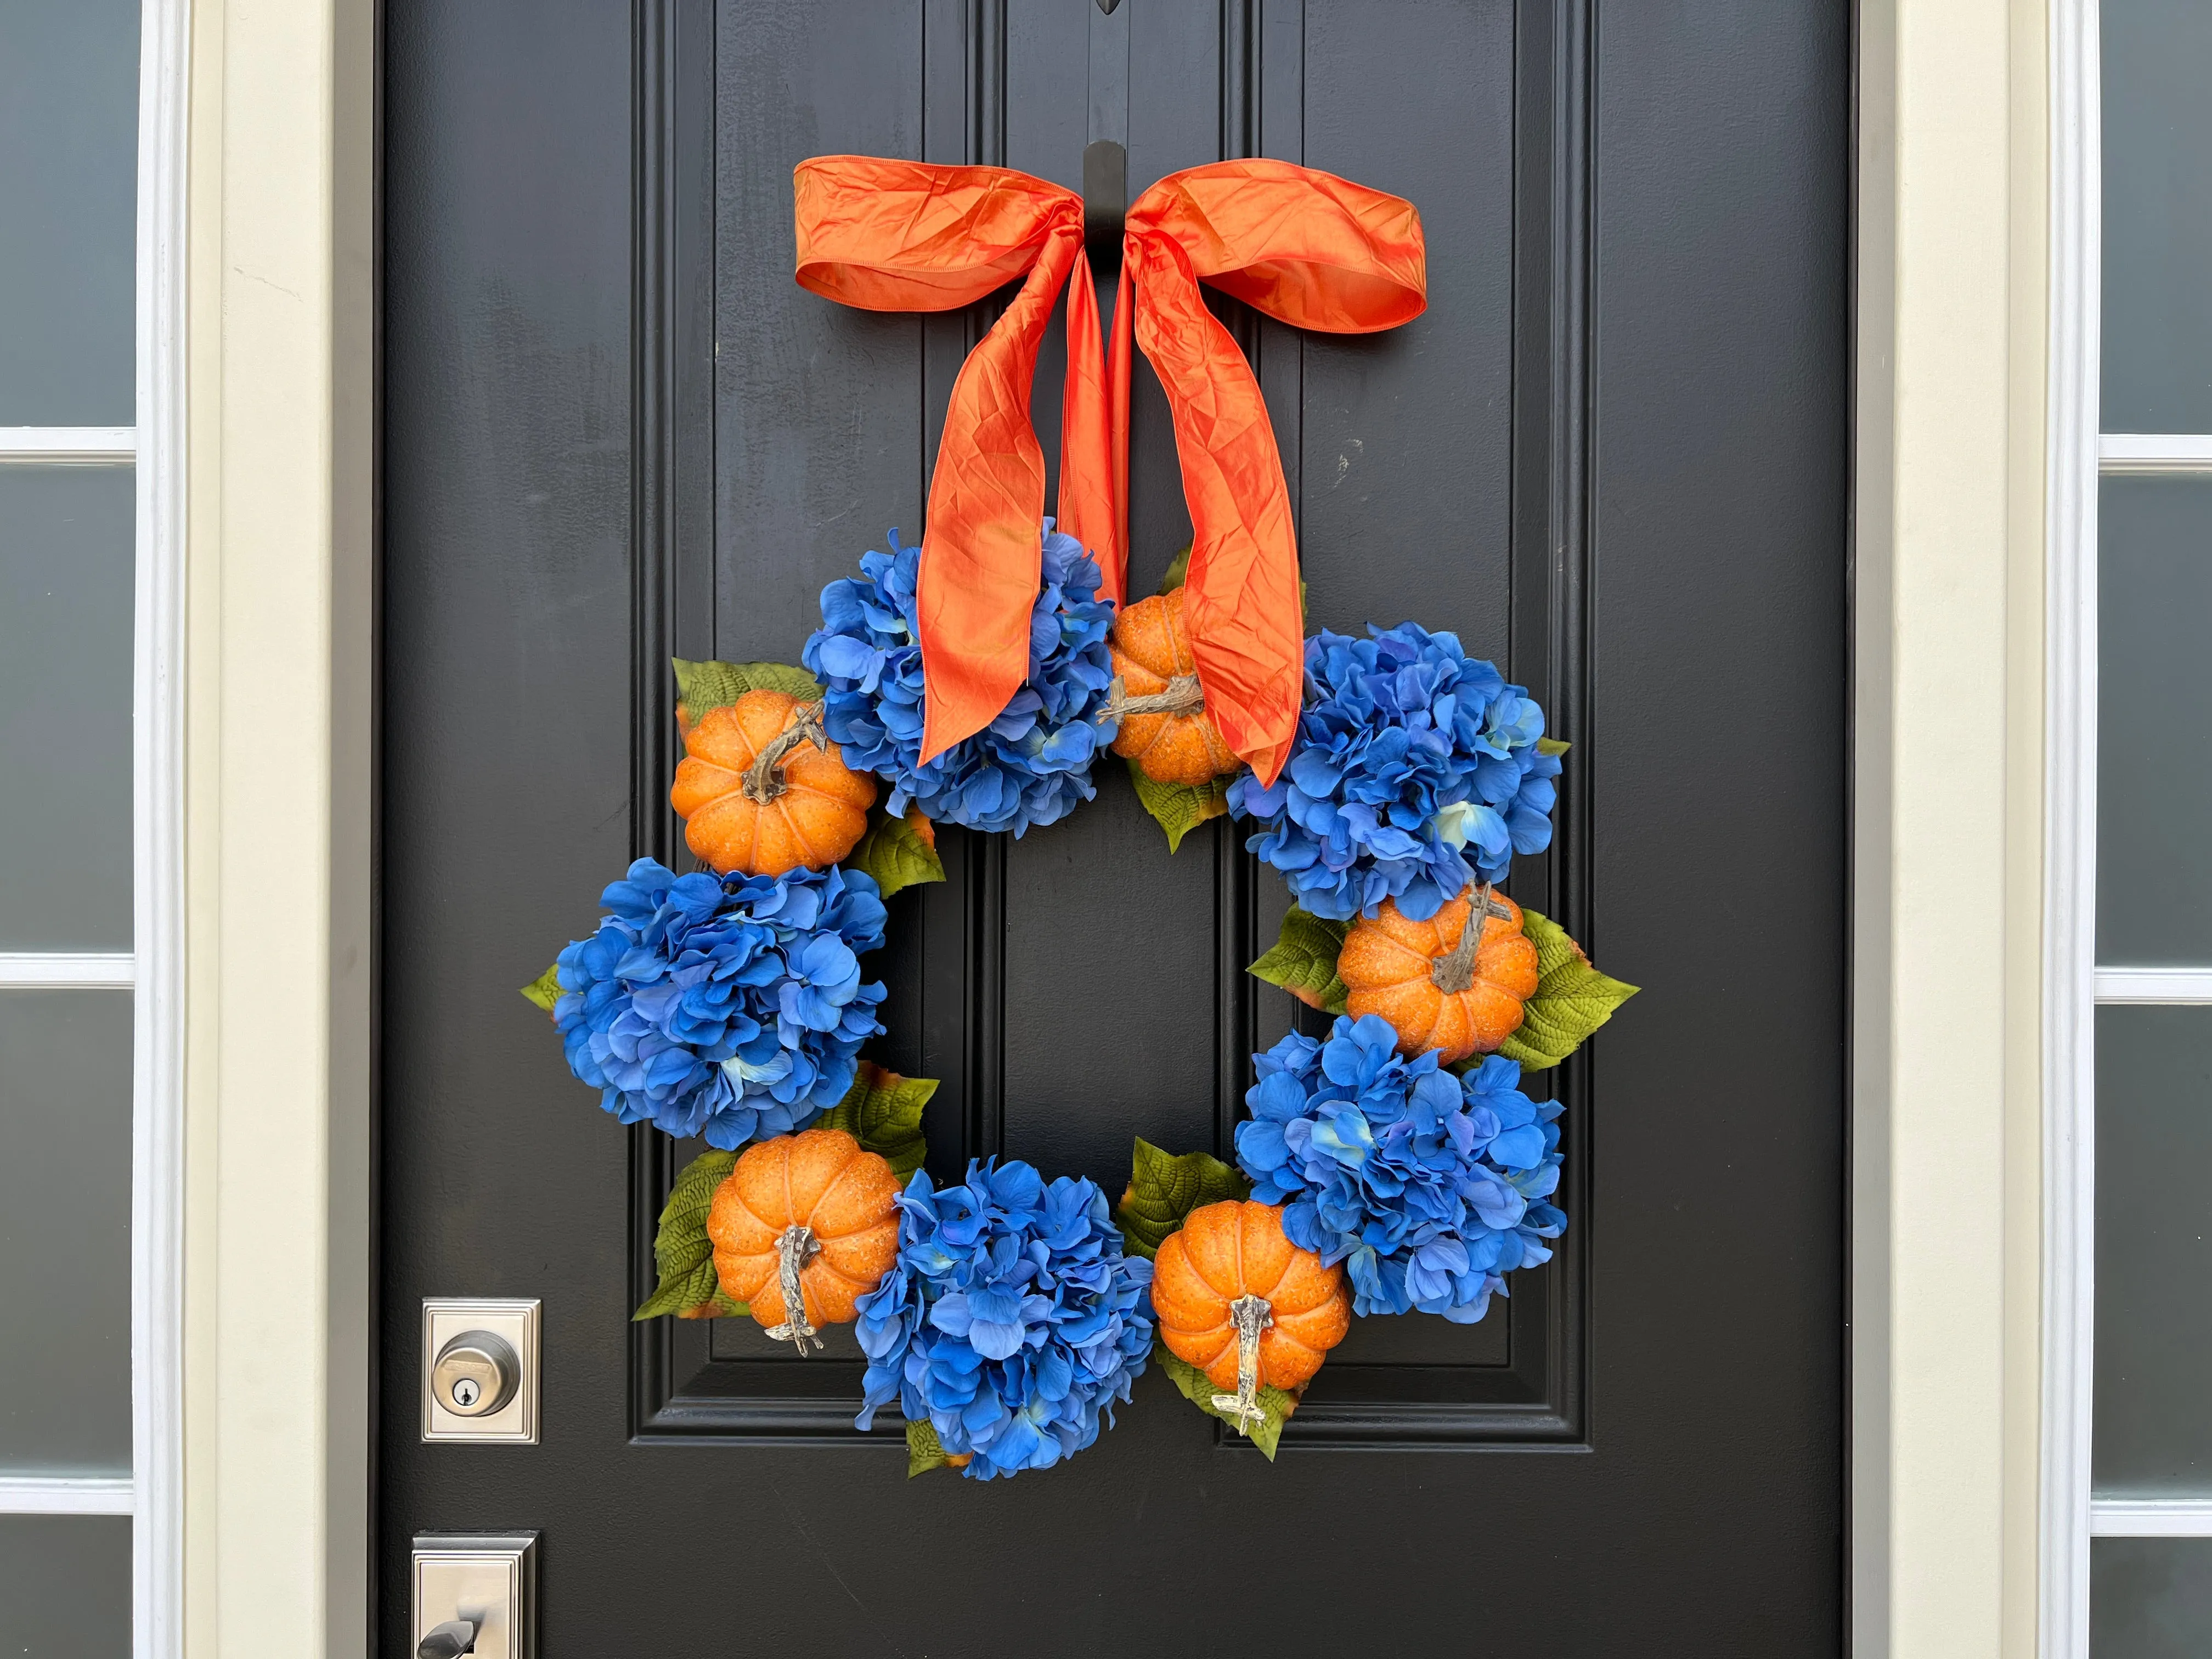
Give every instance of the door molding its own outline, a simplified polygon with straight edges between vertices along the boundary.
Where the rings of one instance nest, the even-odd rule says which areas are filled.
[[[706,0],[640,0],[634,11],[633,847],[672,865],[683,845],[664,787],[678,755],[667,659],[714,656],[715,9]],[[1589,728],[1591,550],[1588,532],[1593,23],[1591,0],[1519,0],[1516,24],[1512,672],[1542,688],[1556,727],[1575,733],[1579,766],[1562,781],[1558,840],[1541,876],[1542,904],[1578,939],[1593,940],[1589,769],[1601,749]],[[1449,1382],[1399,1366],[1338,1363],[1333,1383],[1373,1382],[1349,1398],[1317,1391],[1284,1432],[1302,1445],[1433,1449],[1493,1446],[1588,1447],[1589,1243],[1602,1224],[1589,1211],[1595,1056],[1560,1079],[1568,1148],[1561,1201],[1574,1218],[1548,1269],[1519,1276],[1505,1307],[1505,1364],[1449,1367]],[[947,882],[923,890],[924,1039],[945,1098],[964,1100],[967,1152],[999,1150],[1004,1095],[1004,839],[947,833]],[[630,1328],[630,1432],[639,1441],[859,1444],[850,1425],[858,1364],[814,1360],[801,1373],[780,1363],[765,1393],[762,1364],[718,1357],[707,1323],[652,1321]],[[1297,0],[1222,7],[1223,152],[1302,155],[1303,80]],[[925,114],[925,149],[932,160],[1005,162],[1005,0],[935,0],[925,8],[923,57],[933,83],[965,88],[957,118]],[[1227,1152],[1257,1044],[1259,997],[1244,965],[1256,957],[1256,863],[1225,834],[1215,838],[1220,1052],[1213,1152]],[[630,1130],[629,1256],[633,1299],[641,1304],[654,1287],[652,1237],[678,1168],[678,1148],[647,1125]],[[1238,308],[1231,325],[1261,370],[1296,492],[1302,336]],[[946,392],[989,314],[980,309],[924,319],[927,443],[933,448]]]

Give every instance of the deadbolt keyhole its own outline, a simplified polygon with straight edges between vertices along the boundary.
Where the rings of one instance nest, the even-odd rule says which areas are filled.
[[[501,1410],[514,1395],[521,1370],[514,1350],[501,1336],[483,1330],[470,1330],[453,1337],[440,1349],[432,1372],[432,1389],[442,1407],[456,1415],[472,1418],[489,1416]]]

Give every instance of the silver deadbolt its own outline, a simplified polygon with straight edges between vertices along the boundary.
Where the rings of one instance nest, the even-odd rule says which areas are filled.
[[[426,1298],[424,1304],[420,1382],[423,1437],[426,1441],[537,1443],[541,1304],[534,1299]]]
[[[469,1418],[486,1417],[501,1409],[514,1395],[520,1376],[520,1364],[513,1346],[499,1334],[482,1330],[469,1330],[452,1338],[439,1350],[432,1371],[432,1388],[441,1406],[455,1415]]]

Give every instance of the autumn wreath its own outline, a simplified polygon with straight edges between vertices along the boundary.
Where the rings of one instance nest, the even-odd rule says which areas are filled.
[[[1471,1324],[1559,1237],[1560,1106],[1524,1091],[1525,1074],[1563,1061],[1628,995],[1550,921],[1501,893],[1515,856],[1547,848],[1563,756],[1534,699],[1448,634],[1415,625],[1306,635],[1282,473],[1249,368],[1196,294],[1202,279],[1291,324],[1346,331],[1392,326],[1419,312],[1424,284],[1418,215],[1403,201],[1280,162],[1223,163],[1164,179],[1131,206],[1113,352],[1103,357],[1076,198],[1023,173],[838,157],[801,165],[799,282],[848,305],[939,310],[1025,281],[956,382],[921,545],[890,542],[822,592],[822,623],[792,664],[675,663],[684,754],[670,790],[696,872],[641,859],[602,895],[603,918],[524,994],[553,1016],[571,1067],[617,1118],[708,1144],[675,1181],[654,1242],[659,1285],[635,1317],[749,1317],[807,1355],[828,1325],[851,1323],[866,1362],[859,1428],[894,1401],[907,1421],[910,1473],[950,1465],[981,1480],[1048,1467],[1091,1444],[1154,1358],[1186,1397],[1273,1456],[1283,1422],[1354,1318],[1427,1314]],[[885,991],[860,965],[884,942],[888,897],[943,876],[937,825],[1022,836],[1094,797],[1093,769],[1110,750],[1175,850],[1194,825],[1230,815],[1295,901],[1254,974],[1333,1018],[1325,1035],[1293,1031],[1255,1060],[1232,1164],[1138,1142],[1118,1206],[1094,1182],[987,1158],[943,1188],[923,1169],[922,1111],[936,1086],[865,1060]],[[1170,393],[1194,535],[1156,595],[1125,594],[1127,380],[1131,330]],[[1025,410],[1038,337],[1063,287],[1071,330],[1059,521],[1042,517],[1042,463]]]

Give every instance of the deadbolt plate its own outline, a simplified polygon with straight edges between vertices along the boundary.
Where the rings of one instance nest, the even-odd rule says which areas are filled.
[[[407,1650],[411,1654],[431,1631],[451,1620],[465,1619],[478,1626],[471,1659],[536,1659],[537,1534],[418,1534],[412,1542],[412,1630]]]
[[[422,1437],[425,1441],[533,1444],[538,1443],[541,1304],[536,1299],[426,1298],[423,1302],[420,1366]],[[480,1407],[488,1386],[496,1394],[495,1377],[510,1362],[514,1376],[505,1402],[490,1410],[452,1410],[441,1390],[459,1388],[460,1395],[474,1391]]]

